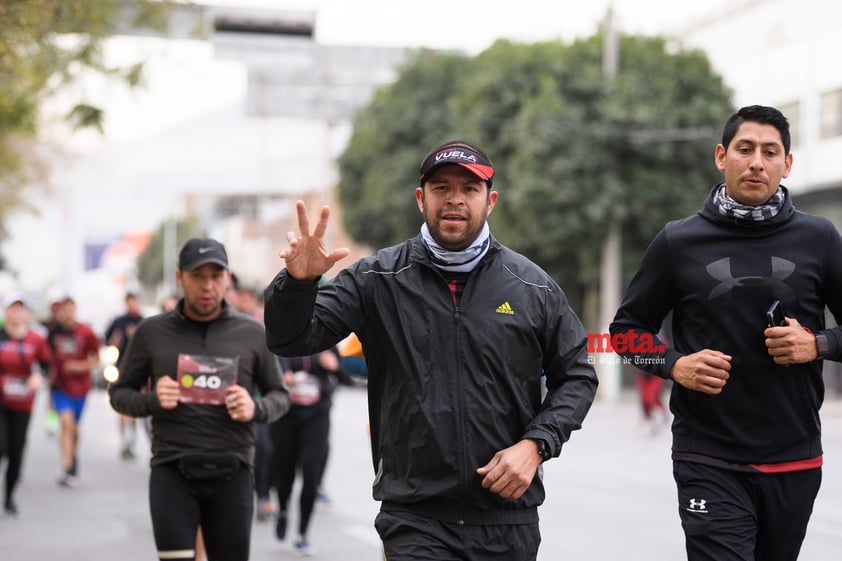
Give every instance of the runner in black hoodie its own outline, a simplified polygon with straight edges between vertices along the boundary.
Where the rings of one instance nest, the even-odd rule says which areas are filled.
[[[674,474],[689,560],[728,561],[796,560],[821,481],[822,454],[819,409],[823,400],[822,359],[839,360],[842,355],[842,328],[825,329],[825,305],[838,318],[842,318],[842,239],[830,221],[795,210],[788,190],[779,183],[791,170],[789,123],[775,108],[749,106],[729,118],[715,153],[716,166],[724,173],[725,183],[714,187],[702,210],[690,217],[667,224],[650,245],[611,326],[612,337],[623,333],[632,341],[656,335],[669,311],[673,311],[673,346],[664,345],[662,352],[636,352],[633,344],[622,354],[650,373],[674,380],[671,398]],[[766,312],[775,299],[781,301],[789,325],[768,328]]]
[[[216,240],[194,238],[187,241],[180,252],[176,277],[183,294],[175,309],[146,319],[138,325],[121,362],[120,378],[108,388],[112,407],[121,414],[137,417],[152,416],[152,438],[149,485],[150,514],[159,560],[195,560],[197,528],[201,525],[207,556],[212,561],[243,561],[249,558],[252,518],[254,514],[254,423],[272,423],[289,409],[289,397],[283,382],[276,357],[270,353],[264,342],[264,328],[252,318],[230,309],[223,296],[231,280],[226,249]]]

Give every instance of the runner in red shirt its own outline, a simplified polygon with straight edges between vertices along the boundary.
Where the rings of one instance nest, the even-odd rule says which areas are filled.
[[[54,360],[53,388],[51,395],[54,407],[59,414],[61,430],[60,437],[60,445],[63,473],[59,480],[60,485],[70,487],[77,483],[77,451],[79,436],[79,422],[85,405],[86,397],[92,386],[92,370],[97,363],[100,341],[88,325],[76,321],[76,303],[69,296],[62,301],[62,307],[58,317],[59,325],[49,332],[49,341],[53,352]]]
[[[42,372],[48,372],[50,365],[50,349],[45,339],[30,329],[31,312],[23,294],[13,292],[6,295],[3,300],[3,308],[5,312],[5,323],[0,333],[0,461],[5,456],[8,460],[6,465],[4,497],[4,509],[6,514],[17,516],[18,508],[13,496],[20,474],[28,426],[36,393],[42,384]],[[37,364],[40,368],[40,372],[34,369]]]

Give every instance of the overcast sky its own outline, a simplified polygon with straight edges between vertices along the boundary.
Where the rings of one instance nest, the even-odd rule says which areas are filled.
[[[740,4],[750,0],[706,0],[702,2],[676,2],[672,0],[503,0],[469,0],[433,2],[426,0],[200,0],[202,4],[247,7],[257,9],[282,9],[311,11],[317,14],[316,36],[323,43],[388,46],[426,46],[436,48],[456,48],[476,52],[490,45],[496,38],[503,37],[525,41],[555,38],[570,39],[595,33],[609,5],[613,5],[618,25],[629,33],[655,33],[701,14],[709,14],[719,6]]]

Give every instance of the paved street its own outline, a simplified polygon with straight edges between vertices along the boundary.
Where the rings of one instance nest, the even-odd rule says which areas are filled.
[[[618,404],[596,403],[582,431],[576,433],[559,458],[547,464],[545,471],[549,497],[541,512],[543,540],[540,560],[575,560],[674,561],[684,558],[683,541],[676,511],[667,430],[651,437],[640,428],[636,404],[630,398]],[[132,463],[119,460],[116,414],[109,408],[106,395],[101,390],[91,395],[83,421],[80,460],[81,485],[73,490],[56,486],[59,465],[57,440],[46,435],[42,413],[33,416],[23,478],[17,494],[22,514],[19,518],[0,516],[0,558],[5,561],[85,561],[117,558],[123,561],[147,561],[155,558],[146,498],[148,451]],[[365,391],[359,388],[340,388],[334,407],[331,457],[325,485],[333,505],[318,507],[311,525],[311,541],[318,549],[318,559],[341,561],[375,561],[382,558],[372,522],[378,508],[370,493],[372,474],[367,433]],[[842,402],[829,402],[823,410],[825,430],[825,477],[800,561],[823,561],[838,557],[842,547],[842,453]],[[296,557],[289,542],[277,542],[270,523],[254,523],[252,539],[252,561],[274,561]],[[142,434],[137,448],[148,450],[148,442]],[[296,517],[293,511],[289,527],[295,528]],[[38,412],[44,411],[41,397]]]

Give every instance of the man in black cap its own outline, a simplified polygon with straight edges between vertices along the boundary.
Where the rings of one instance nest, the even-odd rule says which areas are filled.
[[[150,482],[150,509],[159,559],[194,559],[196,534],[200,519],[209,560],[236,561],[248,559],[254,495],[253,480],[254,433],[252,423],[268,423],[282,416],[290,404],[277,361],[264,344],[264,329],[260,324],[229,308],[223,297],[230,280],[226,250],[215,240],[191,238],[180,251],[176,279],[184,294],[175,309],[144,320],[136,329],[121,363],[121,376],[109,389],[113,409],[134,417],[151,415],[153,431]],[[142,392],[151,383],[152,391]],[[258,389],[262,397],[253,397]]]
[[[345,248],[327,252],[323,243],[330,209],[325,207],[312,234],[303,202],[296,203],[300,234],[289,233],[289,247],[279,253],[287,265],[266,289],[265,315],[267,342],[274,352],[288,356],[308,355],[331,347],[353,332],[360,338],[367,364],[372,457],[375,471],[374,498],[383,502],[376,523],[388,560],[464,559],[535,560],[540,540],[537,508],[545,498],[540,463],[558,455],[573,430],[579,429],[596,393],[597,379],[586,353],[586,333],[556,282],[535,264],[499,243],[490,234],[487,219],[499,197],[491,188],[494,172],[492,161],[475,146],[459,141],[437,147],[422,160],[415,197],[424,221],[418,236],[351,265],[324,285],[317,280],[349,252]],[[546,376],[547,395],[542,401],[542,375]]]

